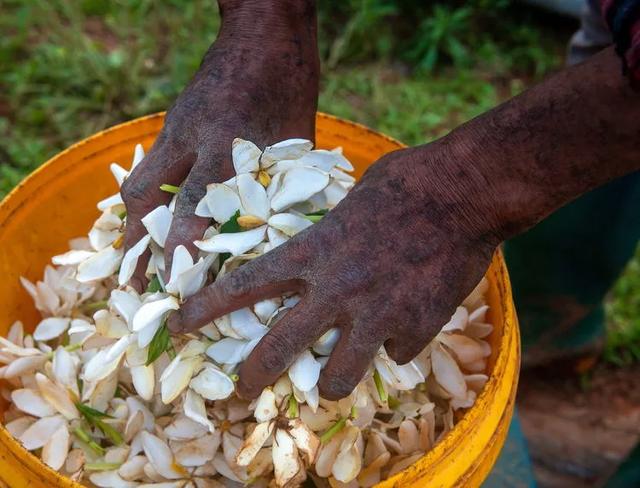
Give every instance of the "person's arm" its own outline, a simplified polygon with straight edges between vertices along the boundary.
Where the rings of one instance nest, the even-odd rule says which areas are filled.
[[[127,210],[125,250],[131,247],[147,233],[141,221],[147,213],[170,200],[170,195],[159,190],[161,184],[183,185],[179,194],[172,224],[165,248],[168,271],[175,247],[183,243],[193,253],[198,252],[192,242],[201,238],[209,220],[194,216],[196,205],[205,193],[207,184],[226,180],[234,174],[231,159],[231,143],[237,137],[248,139],[262,147],[292,137],[314,139],[318,90],[319,62],[317,50],[315,0],[219,0],[221,15],[221,28],[216,40],[206,54],[199,70],[168,112],[161,132],[149,153],[122,186],[122,194]],[[148,252],[139,263],[131,284],[140,291],[145,288],[144,274],[148,260]]]
[[[564,71],[510,101],[456,129],[451,134],[431,144],[393,152],[373,165],[347,197],[320,222],[271,252],[239,268],[189,299],[168,321],[173,331],[194,329],[223,314],[287,291],[297,291],[303,299],[271,329],[240,368],[239,392],[246,397],[256,397],[264,386],[273,383],[300,353],[331,327],[340,327],[342,336],[321,375],[319,386],[323,396],[332,400],[349,394],[362,377],[379,347],[384,344],[392,358],[406,363],[425,347],[481,278],[498,243],[525,230],[577,196],[640,167],[640,98],[620,72],[619,61],[609,48],[586,63]]]

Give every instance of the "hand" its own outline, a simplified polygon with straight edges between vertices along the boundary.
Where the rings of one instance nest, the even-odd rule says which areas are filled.
[[[209,220],[194,216],[196,206],[205,193],[207,184],[226,180],[234,175],[231,160],[231,142],[237,137],[248,139],[262,147],[288,138],[299,137],[314,140],[317,101],[319,65],[317,52],[315,9],[312,1],[273,0],[269,2],[221,0],[222,25],[218,38],[207,53],[198,72],[167,114],[163,128],[149,153],[122,185],[122,194],[128,212],[125,240],[126,251],[147,233],[140,219],[158,206],[169,202],[171,195],[160,190],[161,184],[183,185],[178,196],[173,222],[165,245],[166,269],[168,273],[175,247],[182,243],[196,256],[193,241],[201,238]],[[140,292],[145,285],[145,273],[149,256],[149,252],[139,262],[131,284]]]
[[[328,328],[339,327],[341,337],[320,377],[319,388],[323,398],[337,399],[348,395],[362,378],[379,348],[384,344],[391,357],[401,363],[408,362],[426,346],[482,277],[501,238],[493,230],[492,208],[480,192],[471,193],[471,188],[482,188],[481,181],[466,181],[475,177],[467,169],[469,162],[454,157],[451,146],[445,139],[430,145],[391,153],[373,165],[345,199],[320,222],[267,254],[237,269],[192,297],[168,321],[173,331],[194,329],[223,314],[285,292],[298,292],[302,300],[272,327],[241,367],[238,388],[242,396],[252,398],[277,379],[304,349],[310,347]]]

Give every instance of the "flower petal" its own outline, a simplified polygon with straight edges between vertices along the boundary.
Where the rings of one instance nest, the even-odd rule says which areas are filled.
[[[124,480],[118,473],[119,472],[114,470],[112,471],[106,471],[94,472],[88,477],[92,484],[100,488],[134,488],[139,486],[139,483]]]
[[[322,335],[316,342],[313,346],[313,349],[317,354],[325,356],[329,356],[333,350],[338,341],[340,337],[340,329],[336,328],[332,328]]]
[[[183,405],[185,415],[192,420],[208,428],[209,432],[212,433],[215,431],[215,425],[208,419],[206,411],[205,403],[203,398],[192,390],[188,388]]]
[[[265,188],[249,174],[240,174],[237,178],[238,191],[242,207],[240,212],[244,215],[253,215],[264,221],[268,220],[270,213],[270,206]]]
[[[288,236],[292,237],[301,231],[313,225],[311,221],[305,218],[289,213],[282,213],[273,215],[269,218],[268,223],[270,226],[278,230]]]
[[[149,325],[159,321],[165,314],[172,310],[177,310],[179,307],[179,302],[174,296],[168,296],[168,297],[143,304],[133,318],[133,331],[139,331]],[[144,348],[147,344],[141,345],[139,346]]]
[[[232,143],[232,159],[234,168],[237,175],[259,171],[259,161],[261,154],[260,149],[252,142],[238,138],[235,138]]]
[[[336,181],[332,181],[324,190],[324,194],[326,199],[326,203],[327,207],[332,208],[334,207],[341,201],[346,197],[348,191],[340,182]]]
[[[313,143],[309,140],[298,138],[292,138],[277,143],[271,146],[267,146],[265,149],[261,159],[261,163],[262,167],[267,168],[276,162],[282,160],[294,160],[301,157],[313,148]]]
[[[14,359],[9,363],[1,376],[6,379],[20,377],[18,376],[28,375],[41,368],[47,360],[47,356],[44,353],[39,355],[20,357]]]
[[[206,434],[179,446],[175,451],[176,460],[180,465],[190,467],[196,467],[204,465],[213,459],[219,446],[220,440],[220,433],[214,434]]]
[[[467,310],[464,306],[460,306],[456,308],[456,309],[449,322],[442,327],[441,331],[446,332],[450,332],[456,330],[465,330],[466,327],[469,320],[469,315]]]
[[[151,464],[160,475],[168,479],[181,479],[184,475],[183,470],[176,469],[177,466],[170,448],[166,443],[156,436],[145,431],[141,431],[141,437],[144,451]]]
[[[166,286],[167,291],[170,293],[177,293],[177,282],[178,276],[194,265],[193,258],[187,249],[184,245],[180,245],[175,248],[173,256],[170,277],[170,279]]]
[[[254,312],[260,321],[262,323],[266,323],[273,315],[277,311],[281,304],[281,299],[267,299],[256,303],[253,307]]]
[[[250,308],[245,307],[245,308],[234,311],[229,314],[231,327],[239,336],[245,339],[250,340],[263,337],[268,332],[268,328],[262,324]]]
[[[316,386],[319,378],[321,367],[320,363],[315,359],[313,355],[309,350],[305,350],[294,362],[290,367],[288,371],[288,374],[291,381],[300,391],[305,392],[310,390]]]
[[[271,387],[267,387],[262,391],[261,395],[257,398],[254,414],[255,417],[258,422],[267,422],[278,415],[278,408],[276,404],[276,396]]]
[[[36,381],[41,396],[54,408],[70,421],[79,417],[78,410],[69,396],[67,390],[57,385],[47,377],[41,373],[36,373]]]
[[[110,304],[115,310],[127,323],[131,327],[134,315],[142,305],[141,301],[136,294],[115,289],[111,292],[110,299]]]
[[[76,280],[82,283],[104,279],[114,274],[118,269],[122,260],[124,252],[122,248],[116,249],[109,245],[79,265]]]
[[[117,193],[98,202],[97,207],[99,210],[104,211],[111,207],[118,205],[125,204],[120,193]]]
[[[205,195],[198,206],[200,210],[196,209],[196,215],[203,217],[208,217],[212,218],[217,222],[221,224],[227,222],[241,207],[240,199],[236,191],[225,184],[214,183],[207,186],[207,191]]]
[[[275,423],[273,422],[264,422],[258,424],[249,436],[244,441],[236,456],[236,463],[241,466],[248,466],[271,435],[274,429]]]
[[[453,396],[457,398],[465,398],[467,389],[463,374],[455,361],[447,351],[439,344],[435,343],[432,348],[431,356],[432,368],[435,379],[443,388]]]
[[[34,339],[38,341],[47,341],[58,337],[68,329],[71,322],[69,318],[50,317],[42,320],[36,328],[33,334]]]
[[[121,186],[127,176],[128,176],[129,172],[118,164],[116,163],[111,163],[110,170],[116,181],[119,187]]]
[[[147,401],[151,401],[153,397],[155,382],[155,371],[153,365],[147,366],[143,364],[142,365],[130,367],[130,371],[134,388],[141,398]]]
[[[33,423],[20,437],[19,440],[27,450],[34,450],[44,446],[50,439],[53,434],[62,426],[66,423],[63,417],[59,415],[42,418]]]
[[[228,252],[235,256],[243,254],[261,243],[264,240],[267,227],[266,225],[251,230],[235,233],[227,233],[215,235],[209,239],[201,241],[195,241],[194,244],[200,249],[206,252],[210,252],[223,253]]]
[[[51,262],[56,265],[63,266],[71,265],[69,266],[77,265],[91,257],[96,253],[92,251],[82,250],[71,250],[67,252],[53,257]]]
[[[206,283],[209,270],[217,257],[214,255],[209,255],[203,258],[202,258],[191,268],[180,275],[178,279],[178,287],[180,298],[184,300],[197,293]]]
[[[301,472],[304,473],[304,467],[298,455],[297,449],[292,437],[288,434],[286,430],[277,429],[275,433],[275,437],[272,449],[275,481],[278,486],[284,486],[299,476]]]
[[[205,363],[203,370],[195,377],[191,381],[189,385],[193,390],[204,398],[210,400],[219,400],[227,398],[234,392],[235,385],[231,379],[224,373],[218,369],[211,363]]]
[[[88,361],[85,365],[83,373],[83,377],[85,381],[94,382],[100,381],[113,373],[118,367],[129,345],[132,336],[124,336],[111,346],[100,351]]]
[[[134,155],[132,160],[131,169],[132,170],[144,159],[145,155],[144,149],[142,145],[138,143],[135,147],[134,150]]]
[[[30,415],[37,417],[47,417],[55,414],[56,410],[37,392],[32,389],[27,388],[23,389],[16,389],[11,392],[11,401],[18,409]]]
[[[325,173],[317,169],[308,167],[301,167],[299,168],[294,168],[287,172],[282,179],[280,187],[271,199],[271,206],[274,211],[279,212],[287,208],[296,203],[305,201],[313,195],[324,189],[329,184],[329,176]]]
[[[297,418],[290,420],[288,432],[293,439],[298,450],[305,454],[307,464],[310,465],[314,463],[320,447],[320,439],[300,418]]]
[[[137,266],[139,257],[145,252],[151,239],[151,235],[146,235],[127,251],[122,260],[118,277],[118,283],[122,286],[129,282]]]
[[[174,216],[167,206],[161,205],[156,208],[141,219],[141,221],[154,241],[161,247],[165,247],[166,240]]]
[[[343,483],[348,483],[355,479],[360,471],[362,462],[361,455],[358,448],[358,439],[360,436],[359,430],[354,426],[350,426],[345,429],[344,438],[337,456],[332,468],[332,473],[335,478]]]
[[[340,153],[322,149],[316,149],[304,154],[299,160],[304,166],[312,166],[322,170],[328,172],[337,166],[345,166],[343,165],[351,166],[348,160]]]
[[[175,400],[189,384],[192,378],[194,372],[202,363],[203,359],[200,357],[194,357],[181,360],[167,377],[162,376],[161,383],[161,396],[163,404],[169,404]]]
[[[66,424],[63,424],[55,431],[48,442],[44,445],[41,457],[43,462],[55,470],[60,470],[64,464],[69,451],[70,441],[69,431]]]
[[[190,419],[187,416],[177,415],[169,425],[164,428],[164,433],[170,440],[185,441],[194,439],[202,436],[206,434],[207,430],[203,425]]]
[[[248,355],[246,351],[248,342],[244,340],[227,337],[214,343],[207,349],[206,354],[220,364],[228,364],[235,365],[245,360]]]

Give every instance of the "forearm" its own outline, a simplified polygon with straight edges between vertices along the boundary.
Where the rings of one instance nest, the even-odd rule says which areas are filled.
[[[317,25],[316,4],[315,0],[218,0],[221,14],[221,26],[218,38],[217,44],[224,43],[230,47],[238,44],[255,50],[255,55],[266,50],[272,52],[279,51],[284,57],[293,52],[300,59],[306,61],[312,59],[317,63]]]
[[[458,198],[473,200],[474,211],[485,222],[477,222],[481,232],[493,232],[502,240],[522,232],[576,197],[611,180],[640,168],[640,94],[631,89],[628,81],[621,73],[619,60],[612,49],[607,49],[584,64],[565,70],[508,102],[460,127],[440,142],[449,147],[456,160],[453,165],[443,165],[441,177],[451,185],[463,186],[456,192]]]

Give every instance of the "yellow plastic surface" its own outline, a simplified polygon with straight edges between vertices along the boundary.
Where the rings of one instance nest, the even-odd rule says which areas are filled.
[[[22,182],[0,205],[0,334],[5,335],[12,322],[20,318],[31,331],[40,318],[30,298],[20,285],[18,277],[23,276],[33,281],[42,278],[43,269],[53,255],[67,251],[69,238],[85,235],[97,216],[96,202],[117,190],[108,168],[112,161],[129,164],[136,143],[142,143],[146,151],[150,148],[162,125],[164,114],[156,114],[113,127],[76,144],[54,157]],[[379,485],[383,487],[478,487],[490,470],[503,444],[513,411],[519,366],[519,335],[508,275],[502,255],[498,250],[487,273],[490,284],[489,301],[491,308],[489,318],[495,327],[491,340],[493,351],[489,367],[490,379],[474,405],[442,442],[410,468]],[[343,147],[346,155],[354,164],[358,178],[367,167],[385,153],[403,147],[399,142],[361,126],[319,113],[317,128],[317,145],[324,148]],[[0,487],[80,487],[47,467],[23,448],[4,428],[0,426]],[[1,412],[7,404],[0,404]]]

